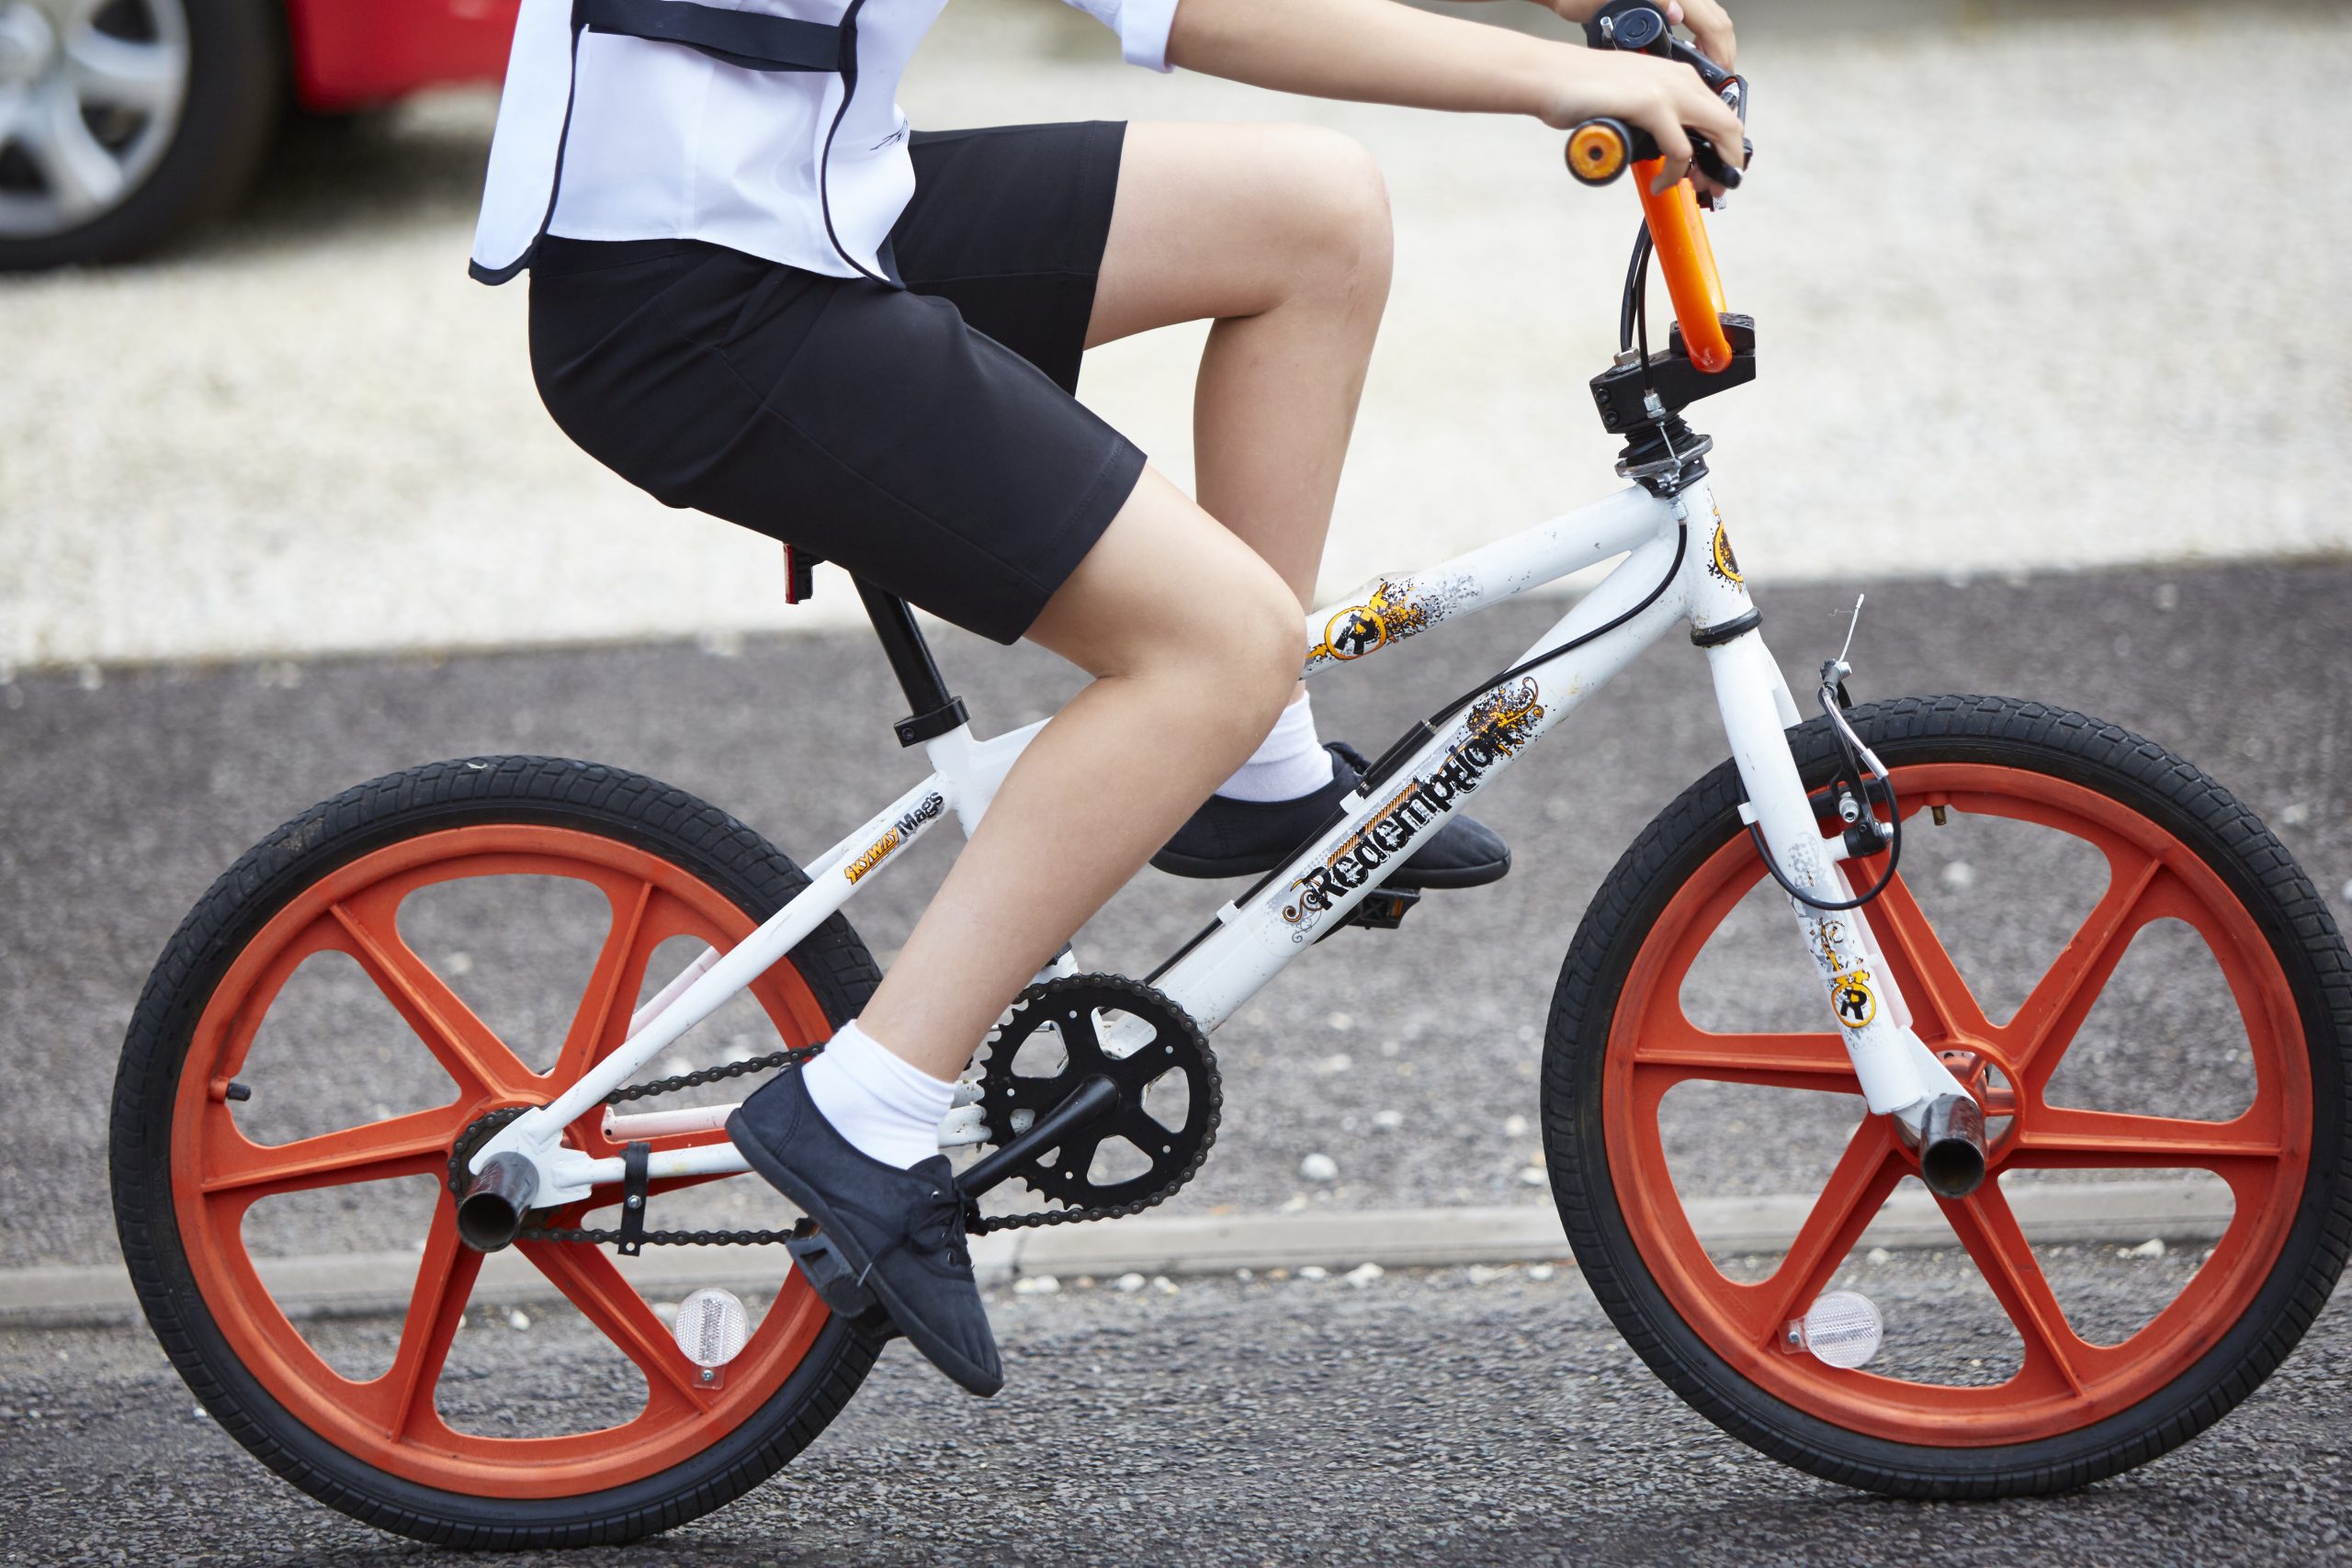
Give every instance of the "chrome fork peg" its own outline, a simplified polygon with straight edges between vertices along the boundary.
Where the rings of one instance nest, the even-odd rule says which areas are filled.
[[[1918,1155],[1921,1180],[1939,1199],[1957,1200],[1968,1197],[1981,1185],[1987,1172],[1983,1112],[1976,1100],[1967,1094],[1948,1094],[1930,1099],[1915,1129],[1907,1120],[1898,1115],[1897,1123],[1905,1142]]]
[[[538,1180],[537,1168],[526,1155],[505,1150],[492,1156],[469,1183],[457,1209],[457,1225],[461,1242],[474,1251],[485,1253],[501,1250],[513,1243],[537,1194]]]

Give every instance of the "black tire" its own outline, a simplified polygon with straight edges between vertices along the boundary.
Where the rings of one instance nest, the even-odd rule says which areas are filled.
[[[0,271],[34,270],[77,264],[113,263],[133,259],[225,212],[249,190],[271,146],[288,91],[288,69],[283,12],[266,0],[175,0],[186,9],[189,51],[186,94],[179,119],[159,161],[115,203],[85,222],[46,233],[0,237]]]
[[[1709,1420],[1764,1454],[1834,1483],[1914,1498],[1985,1498],[2069,1491],[2144,1462],[2188,1440],[2229,1411],[2283,1361],[2327,1300],[2352,1247],[2352,961],[2322,899],[2273,834],[2207,775],[2149,741],[2083,716],[2003,697],[1949,696],[1892,700],[1856,710],[1855,726],[1892,769],[1935,761],[1992,763],[2064,779],[2128,806],[2191,847],[2251,914],[2290,982],[2309,1054],[2313,1109],[2310,1163],[2294,1224],[2249,1309],[2185,1371],[2132,1406],[2068,1433],[2006,1446],[1939,1449],[1847,1430],[1781,1401],[1732,1368],[1676,1311],[1637,1248],[1614,1187],[1605,1142],[1601,1068],[1619,995],[1636,954],[1669,901],[1709,857],[1746,831],[1736,812],[1745,792],[1727,761],[1668,806],[1623,855],[1591,903],[1561,970],[1549,1022],[1542,1088],[1545,1145],[1558,1212],[1593,1292],[1634,1349],[1668,1386]],[[1824,718],[1790,731],[1809,789],[1829,782],[1838,755]]]
[[[591,763],[535,757],[494,757],[435,763],[363,784],[300,815],[247,852],[207,891],[165,947],[135,1010],[116,1084],[111,1120],[111,1186],[122,1253],[149,1322],[187,1384],[220,1426],[285,1479],[335,1508],[379,1528],[444,1546],[521,1550],[621,1542],[667,1529],[724,1505],[776,1472],[820,1432],[859,1386],[880,1345],[837,1318],[825,1325],[797,1370],[765,1405],[697,1456],[627,1485],[575,1496],[530,1501],[456,1494],[400,1478],[347,1455],[298,1421],[237,1359],[199,1293],[175,1223],[171,1176],[171,1107],[196,1023],[222,975],[273,914],[321,877],[363,855],[421,833],[484,823],[556,825],[622,842],[675,863],[718,890],[755,921],[771,914],[808,884],[798,868],[753,830],[707,804],[642,775]],[[879,976],[855,932],[836,914],[787,956],[835,1026],[854,1016]]]

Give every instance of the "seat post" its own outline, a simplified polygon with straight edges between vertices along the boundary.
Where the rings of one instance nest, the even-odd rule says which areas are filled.
[[[926,640],[907,603],[856,578],[852,579],[912,712],[893,727],[903,747],[911,747],[947,733],[968,722],[963,702],[947,691]]]

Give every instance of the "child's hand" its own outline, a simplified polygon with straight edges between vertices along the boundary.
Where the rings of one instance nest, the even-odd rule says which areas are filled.
[[[1722,197],[1726,191],[1691,166],[1691,145],[1686,128],[1705,137],[1728,164],[1745,166],[1743,126],[1735,111],[1712,91],[1691,65],[1645,54],[1595,51],[1568,51],[1573,64],[1562,73],[1540,114],[1545,123],[1563,130],[1594,116],[1609,116],[1639,127],[1656,141],[1665,163],[1651,188],[1662,195],[1688,175],[1702,197]]]
[[[1736,43],[1733,24],[1719,0],[1665,0],[1664,8],[1669,24],[1688,26],[1700,51],[1725,69],[1735,68]],[[1604,0],[1535,0],[1564,17],[1581,25],[1589,21],[1599,10]]]

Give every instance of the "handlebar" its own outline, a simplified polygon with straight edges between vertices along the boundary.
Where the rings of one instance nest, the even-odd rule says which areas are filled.
[[[1639,182],[1639,195],[1657,262],[1664,272],[1688,356],[1703,373],[1719,374],[1731,367],[1735,354],[1721,320],[1725,307],[1722,283],[1695,190],[1686,179],[1660,196],[1649,188],[1665,165],[1654,137],[1614,118],[1595,118],[1572,128],[1565,149],[1572,175],[1588,186],[1607,186],[1632,166]],[[1590,46],[1652,53],[1688,64],[1746,120],[1746,81],[1673,36],[1661,6],[1649,0],[1611,0],[1586,27]],[[1726,190],[1738,187],[1743,176],[1709,141],[1692,134],[1692,165]]]
[[[1731,367],[1735,353],[1721,321],[1726,303],[1718,268],[1693,188],[1686,179],[1661,195],[1651,192],[1650,184],[1664,167],[1662,159],[1635,164],[1640,197],[1657,261],[1665,276],[1689,358],[1704,373],[1718,374]]]
[[[1662,152],[1650,133],[1611,118],[1600,117],[1583,121],[1572,130],[1567,148],[1569,172],[1582,183],[1599,186],[1613,182],[1630,163],[1662,163]],[[1745,177],[1742,170],[1726,163],[1710,140],[1694,132],[1690,133],[1693,167],[1727,190],[1738,188]]]
[[[1581,123],[1570,132],[1566,153],[1569,170],[1580,182],[1593,186],[1609,185],[1632,166],[1657,258],[1665,276],[1689,357],[1703,372],[1718,374],[1731,365],[1734,352],[1719,319],[1726,307],[1722,284],[1694,188],[1684,179],[1661,195],[1650,188],[1665,165],[1653,139],[1611,118],[1596,118]],[[1716,164],[1723,173],[1708,172],[1727,186],[1736,186],[1739,172],[1723,164],[1710,145],[1703,159]],[[1706,144],[1694,137],[1694,163],[1702,163],[1698,150]]]

